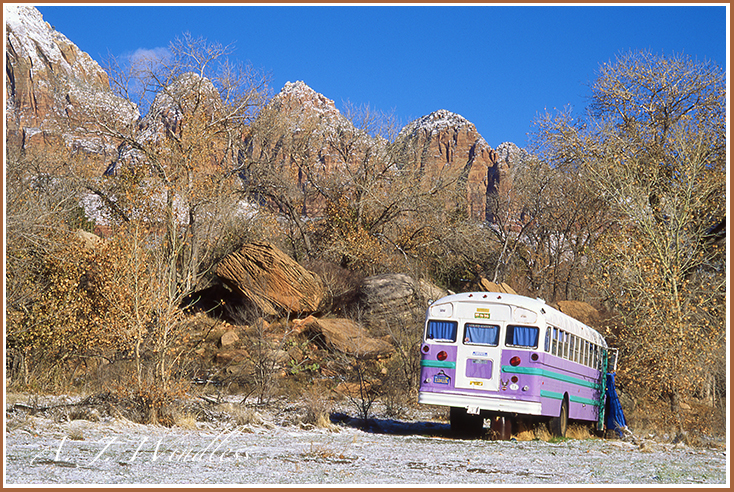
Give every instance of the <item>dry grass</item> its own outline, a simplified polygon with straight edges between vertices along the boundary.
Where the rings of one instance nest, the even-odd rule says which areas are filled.
[[[567,438],[579,440],[583,440],[592,438],[591,429],[588,424],[572,424],[568,426],[566,436]]]
[[[342,462],[352,462],[356,459],[347,455],[349,444],[345,445],[342,449],[338,449],[332,446],[325,444],[317,444],[312,442],[308,450],[301,453],[301,457],[307,460]]]
[[[174,425],[181,428],[189,430],[195,430],[197,427],[198,414],[186,411],[175,414],[173,417]]]
[[[219,405],[217,409],[229,415],[236,425],[241,426],[252,425],[257,426],[261,426],[265,424],[265,422],[261,414],[253,408],[231,403],[226,403]]]
[[[539,424],[531,426],[520,426],[514,434],[513,432],[513,437],[519,441],[526,441],[539,440],[547,442],[554,439],[546,424]],[[582,440],[589,439],[593,437],[589,426],[584,424],[574,424],[568,426],[566,434],[566,439]]]
[[[527,427],[523,426],[518,429],[516,433],[513,433],[513,437],[519,441],[529,441],[536,440],[549,441],[552,437],[545,424],[539,424],[531,427]]]
[[[84,433],[85,427],[76,422],[73,423],[76,425],[71,425],[68,430],[67,434],[69,439],[78,441],[85,440],[85,436]]]
[[[330,429],[334,427],[329,417],[330,411],[328,404],[315,387],[304,395],[303,402],[305,409],[305,414],[301,420],[302,424],[312,425],[319,428]]]
[[[343,457],[343,453],[323,444],[316,444],[312,442],[310,445],[309,450],[302,453],[301,452],[302,456],[315,457],[324,459],[331,458]]]

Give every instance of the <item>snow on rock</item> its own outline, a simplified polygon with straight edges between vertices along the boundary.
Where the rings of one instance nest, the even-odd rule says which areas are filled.
[[[278,95],[274,98],[288,102],[297,102],[303,109],[333,116],[341,113],[336,109],[334,101],[315,91],[302,81],[292,82],[288,81]]]
[[[396,141],[398,145],[418,149],[420,165],[424,172],[425,186],[434,186],[436,179],[444,179],[450,182],[465,182],[467,197],[467,212],[470,217],[482,220],[487,218],[487,196],[496,186],[496,153],[477,131],[475,125],[456,113],[441,109],[415,120],[404,127],[400,132]]]
[[[51,27],[36,8],[26,5],[4,5],[6,33],[6,121],[9,143],[25,148],[36,143],[47,143],[49,135],[58,137],[68,146],[87,152],[111,152],[115,145],[99,137],[95,124],[103,120],[114,121],[118,124],[129,124],[140,116],[135,105],[113,94],[110,89],[108,75],[88,54],[82,51],[65,36]]]
[[[457,131],[467,131],[476,133],[475,125],[462,116],[458,114],[444,109],[440,109],[415,120],[407,125],[401,130],[400,135],[402,138],[421,132],[430,135],[438,134],[448,130]],[[489,147],[483,137],[477,133],[478,137],[477,143]]]
[[[511,168],[515,164],[521,164],[530,158],[530,155],[527,150],[519,148],[517,145],[511,142],[504,142],[497,146],[496,150],[498,157],[498,161]]]

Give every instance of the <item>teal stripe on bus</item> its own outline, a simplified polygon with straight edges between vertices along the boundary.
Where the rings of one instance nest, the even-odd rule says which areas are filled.
[[[431,367],[446,368],[455,369],[456,363],[452,361],[448,361],[426,360],[421,360],[421,367]]]
[[[543,397],[556,399],[561,400],[563,399],[564,395],[563,393],[559,393],[545,390],[541,390],[540,392],[540,396]]]
[[[597,406],[600,401],[576,396],[569,396],[570,402],[577,403],[585,404],[593,406]],[[565,394],[544,390],[540,390],[540,396],[553,399],[562,400]]]
[[[501,366],[502,372],[509,373],[536,375],[545,377],[577,385],[594,389],[599,389],[602,387],[598,383],[586,381],[582,379],[571,376],[561,374],[541,368],[518,367],[510,366]]]
[[[579,403],[588,405],[593,406],[598,406],[599,404],[599,400],[594,400],[586,398],[575,396],[570,396],[569,398],[571,402]]]

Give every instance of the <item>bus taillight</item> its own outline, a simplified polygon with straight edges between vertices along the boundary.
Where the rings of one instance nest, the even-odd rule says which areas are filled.
[[[422,352],[427,354],[430,350],[430,347],[428,345],[424,345],[422,348]]]
[[[513,356],[510,360],[510,365],[514,366],[518,366],[521,362],[521,360],[519,356]]]
[[[439,361],[443,361],[447,359],[448,355],[446,352],[442,350],[437,354],[437,358]]]

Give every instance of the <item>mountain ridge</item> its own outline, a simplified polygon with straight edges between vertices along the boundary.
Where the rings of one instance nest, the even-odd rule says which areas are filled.
[[[101,156],[107,163],[100,173],[108,168],[109,162],[121,159],[119,143],[83,135],[87,127],[74,128],[87,112],[96,115],[106,113],[124,125],[143,125],[148,134],[145,138],[155,141],[157,137],[150,133],[160,133],[182,116],[171,113],[142,117],[137,107],[113,94],[108,75],[94,60],[46,22],[38,10],[30,6],[5,7],[8,66],[6,70],[8,142],[23,148],[39,144],[46,144],[55,137],[65,144]],[[468,214],[475,219],[487,219],[487,196],[500,188],[500,183],[508,179],[508,168],[523,155],[512,143],[503,144],[501,157],[487,142],[472,123],[462,116],[445,109],[440,109],[410,122],[401,129],[393,142],[369,142],[376,150],[388,144],[399,147],[412,145],[420,150],[413,165],[418,166],[427,179],[439,178],[452,186],[465,187]],[[282,131],[294,133],[311,131],[315,157],[325,172],[340,172],[329,144],[336,132],[348,131],[365,146],[372,137],[365,131],[357,128],[336,107],[333,100],[315,91],[302,80],[287,83],[267,104],[263,112],[287,113],[292,118]]]

